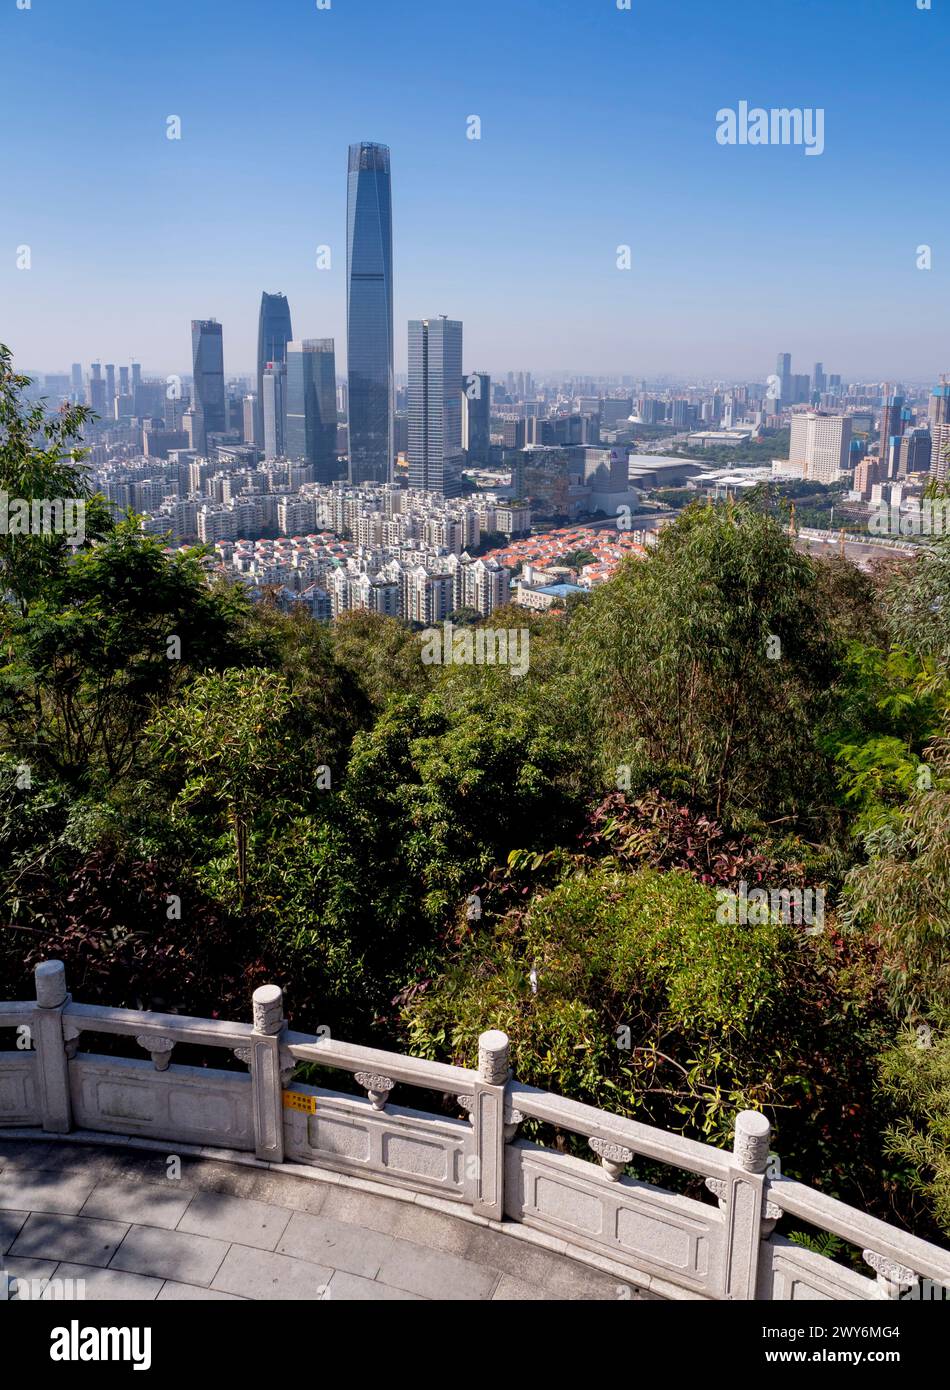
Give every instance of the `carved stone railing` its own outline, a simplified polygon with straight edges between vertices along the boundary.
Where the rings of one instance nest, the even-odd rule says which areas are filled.
[[[251,1024],[76,1004],[67,992],[63,965],[51,960],[36,967],[36,1001],[0,1003],[0,1029],[16,1029],[14,1049],[0,1052],[0,1126],[58,1134],[81,1132],[249,1154],[263,1162],[307,1165],[454,1204],[459,1217],[499,1223],[510,1233],[556,1249],[670,1298],[729,1300],[902,1298],[919,1295],[919,1279],[950,1290],[950,1252],[892,1227],[803,1184],[770,1175],[770,1124],[760,1112],[744,1111],[737,1115],[732,1153],[524,1085],[510,1076],[508,1038],[495,1030],[480,1035],[478,1069],[471,1070],[287,1030],[279,988],[267,985],[253,992]],[[859,1247],[873,1278],[775,1234],[776,1222],[786,1215]],[[635,1157],[699,1175],[717,1202],[696,1200],[626,1175]],[[528,1117],[586,1138],[591,1161],[517,1138],[518,1127]],[[247,1073],[174,1064],[174,1048],[181,1043],[228,1050],[247,1066]],[[367,1098],[291,1081],[302,1062],[351,1074]],[[440,1116],[392,1103],[403,1085],[455,1097],[460,1117]],[[103,1056],[79,1048],[94,1033],[132,1037],[145,1055],[139,1059]]]

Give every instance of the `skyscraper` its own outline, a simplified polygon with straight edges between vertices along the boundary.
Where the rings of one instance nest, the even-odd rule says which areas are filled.
[[[408,453],[410,486],[454,496],[460,493],[462,462],[462,322],[440,318],[409,322],[408,379]]]
[[[814,367],[812,379],[812,387],[813,393],[819,395],[825,391],[826,387],[826,378],[822,362],[817,362]]]
[[[300,460],[313,467],[313,481],[324,484],[336,481],[343,471],[338,463],[336,447],[336,426],[337,420],[334,339],[308,339],[288,344],[286,370],[286,414],[285,453],[289,460]]]
[[[204,321],[192,321],[193,379],[194,383],[193,408],[195,413],[193,446],[202,456],[208,453],[208,435],[226,431],[226,402],[223,363],[223,340],[222,327],[215,319]]]
[[[935,387],[931,395],[929,403],[929,419],[932,425],[950,423],[950,386],[944,376],[939,386]]]
[[[349,146],[347,212],[347,314],[349,473],[351,482],[389,482],[394,454],[393,423],[394,405],[391,178],[389,147],[380,144],[359,143]]]
[[[791,463],[801,463],[804,467],[803,477],[825,484],[836,483],[840,474],[848,471],[850,459],[851,429],[851,417],[818,411],[793,412],[789,454]]]
[[[462,378],[462,446],[470,463],[488,464],[490,455],[490,376],[486,373],[473,373]]]
[[[85,398],[83,383],[82,365],[74,362],[71,366],[71,392],[73,401],[77,403],[82,403]]]
[[[886,388],[883,401],[880,425],[879,456],[885,464],[889,460],[891,439],[900,437],[903,432],[902,414],[905,397],[890,393],[890,389]],[[893,476],[886,472],[883,476]]]
[[[285,441],[286,419],[286,362],[267,362],[263,373],[261,393],[259,399],[263,414],[263,440],[264,458],[268,461],[285,456],[286,449]]]
[[[282,364],[286,362],[287,345],[292,339],[291,315],[287,298],[284,294],[263,292],[260,305],[257,350],[257,401],[255,407],[255,442],[265,446],[263,407],[263,377],[268,363]]]
[[[91,375],[89,381],[89,403],[94,413],[101,418],[105,413],[105,403],[106,385],[101,374],[101,365],[98,361],[91,364]]]
[[[114,413],[114,404],[116,393],[115,368],[115,364],[106,364],[105,368],[106,376],[106,412],[111,418]]]
[[[778,354],[776,373],[780,381],[781,403],[788,405],[792,403],[791,354],[787,353]]]

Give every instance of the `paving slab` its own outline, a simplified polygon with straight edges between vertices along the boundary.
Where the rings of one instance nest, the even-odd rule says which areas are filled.
[[[178,1230],[217,1238],[262,1250],[274,1250],[291,1218],[292,1212],[288,1208],[205,1190],[196,1194],[178,1224]]]
[[[124,1221],[131,1224],[175,1229],[196,1193],[192,1189],[183,1191],[176,1181],[166,1179],[163,1186],[157,1183],[144,1183],[125,1178],[100,1179],[82,1207],[81,1215]]]
[[[8,1250],[28,1217],[29,1211],[0,1211],[0,1256]]]
[[[128,1223],[97,1220],[80,1216],[71,1216],[58,1214],[32,1213],[22,1228],[9,1252],[14,1256],[21,1255],[34,1258],[45,1258],[103,1267],[107,1265],[129,1229]]]
[[[175,1281],[166,1281],[161,1288],[157,1301],[245,1301],[238,1296],[223,1291],[205,1287],[179,1283]]]
[[[393,1237],[388,1235],[321,1216],[315,1216],[305,1213],[294,1213],[277,1247],[279,1252],[372,1280],[376,1275],[393,1244]]]
[[[347,1272],[338,1271],[333,1274],[324,1299],[331,1302],[335,1299],[339,1301],[426,1301],[419,1295]]]
[[[51,1169],[20,1173],[13,1177],[6,1175],[0,1178],[0,1210],[28,1210],[38,1212],[77,1214],[96,1185],[96,1176],[86,1171],[59,1171]],[[79,1155],[78,1166],[83,1163]]]
[[[258,1300],[314,1300],[322,1298],[334,1270],[289,1256],[232,1245],[212,1284],[213,1288]]]
[[[133,1226],[111,1260],[111,1268],[199,1285],[210,1285],[228,1250],[228,1243],[202,1236],[150,1227]]]
[[[0,1277],[6,1277],[7,1299],[24,1301],[38,1295],[57,1267],[57,1261],[5,1256],[0,1263]],[[36,1287],[17,1287],[17,1281],[23,1281],[28,1285]]]
[[[144,1301],[155,1300],[164,1282],[160,1279],[116,1270],[63,1262],[55,1270],[55,1279],[83,1280],[85,1301],[131,1300]]]
[[[453,1255],[427,1248],[396,1237],[381,1266],[377,1278],[379,1282],[419,1294],[424,1298],[443,1300],[489,1300],[500,1276],[498,1271],[482,1267]]]
[[[551,1293],[536,1285],[508,1274],[504,1274],[496,1287],[492,1297],[492,1301],[559,1301],[557,1295]]]

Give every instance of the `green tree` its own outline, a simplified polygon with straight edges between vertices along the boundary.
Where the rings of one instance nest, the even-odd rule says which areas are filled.
[[[225,815],[233,833],[235,867],[241,896],[248,884],[248,832],[254,822],[275,817],[281,806],[282,781],[298,753],[288,721],[292,698],[284,678],[275,672],[252,668],[197,676],[174,706],[157,712],[146,734],[160,764],[179,778],[179,789],[172,806],[173,814],[206,802]]]

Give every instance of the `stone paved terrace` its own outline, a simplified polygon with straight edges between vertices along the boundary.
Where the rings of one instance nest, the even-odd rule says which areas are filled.
[[[6,1270],[11,1298],[18,1297],[14,1280],[31,1280],[30,1295],[37,1297],[46,1279],[84,1280],[86,1300],[344,1299],[353,1300],[607,1300],[657,1297],[559,1254],[405,1196],[405,1200],[364,1190],[366,1186],[334,1174],[293,1176],[258,1165],[182,1156],[180,1179],[167,1177],[167,1152],[4,1136],[0,1141],[0,1273]]]

